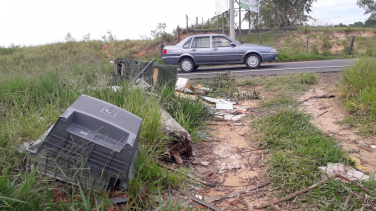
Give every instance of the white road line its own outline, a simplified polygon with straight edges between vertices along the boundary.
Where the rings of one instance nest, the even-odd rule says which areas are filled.
[[[260,72],[275,71],[292,70],[312,69],[332,68],[340,68],[348,66],[351,66],[349,65],[345,65],[343,66],[331,66],[313,67],[309,67],[293,68],[289,68],[275,69],[271,69],[259,70],[261,69],[254,70],[248,69],[250,70],[236,71],[231,71],[229,72],[236,73],[253,72]],[[199,73],[195,72],[191,73],[178,73],[178,75],[207,75],[219,73],[214,71],[213,72],[205,73]],[[219,71],[219,72],[223,72],[224,71]]]

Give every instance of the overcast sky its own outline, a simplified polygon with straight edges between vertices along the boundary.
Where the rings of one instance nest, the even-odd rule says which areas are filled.
[[[63,42],[69,31],[76,40],[81,40],[83,36],[90,33],[90,39],[101,39],[101,34],[105,34],[109,29],[119,39],[140,39],[141,36],[151,37],[150,31],[157,27],[158,23],[166,23],[168,33],[178,26],[185,27],[186,13],[189,17],[189,23],[195,22],[195,17],[203,18],[206,20],[215,14],[215,0],[191,0],[187,1],[177,0],[108,0],[104,1],[82,0],[0,0],[0,46],[7,47],[12,43],[19,45],[38,45],[57,42]],[[364,11],[356,6],[356,0],[318,0],[313,6],[311,16],[318,19],[322,23],[336,24],[341,23],[348,24],[356,21],[360,21],[364,22],[367,17],[363,15]]]

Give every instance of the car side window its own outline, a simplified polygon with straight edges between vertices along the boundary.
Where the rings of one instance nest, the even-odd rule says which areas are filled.
[[[183,46],[184,49],[188,49],[190,45],[192,38],[188,40]]]
[[[231,47],[231,44],[233,42],[228,39],[224,37],[217,37],[213,36],[212,41],[213,47]]]
[[[210,37],[197,37],[195,38],[194,38],[191,48],[210,48]]]

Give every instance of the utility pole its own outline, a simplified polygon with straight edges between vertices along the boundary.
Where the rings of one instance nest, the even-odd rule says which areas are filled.
[[[230,14],[230,37],[234,39],[235,39],[235,35],[234,20],[234,0],[229,0]]]
[[[186,29],[188,33],[188,15],[186,15]]]
[[[222,13],[222,34],[225,34],[225,30],[224,19],[224,13]]]
[[[248,11],[248,17],[249,25],[249,29],[248,34],[251,34],[251,11]]]
[[[241,21],[242,23],[241,17],[241,13],[240,0],[239,2],[239,40],[241,43]]]

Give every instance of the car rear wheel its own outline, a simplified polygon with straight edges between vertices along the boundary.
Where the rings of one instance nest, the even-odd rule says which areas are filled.
[[[181,60],[180,65],[181,70],[185,72],[190,72],[194,70],[195,69],[195,65],[193,61],[191,60],[193,59],[185,58]]]
[[[251,69],[254,69],[259,67],[261,63],[261,61],[260,57],[256,54],[251,54],[247,56],[245,62],[246,66]]]

